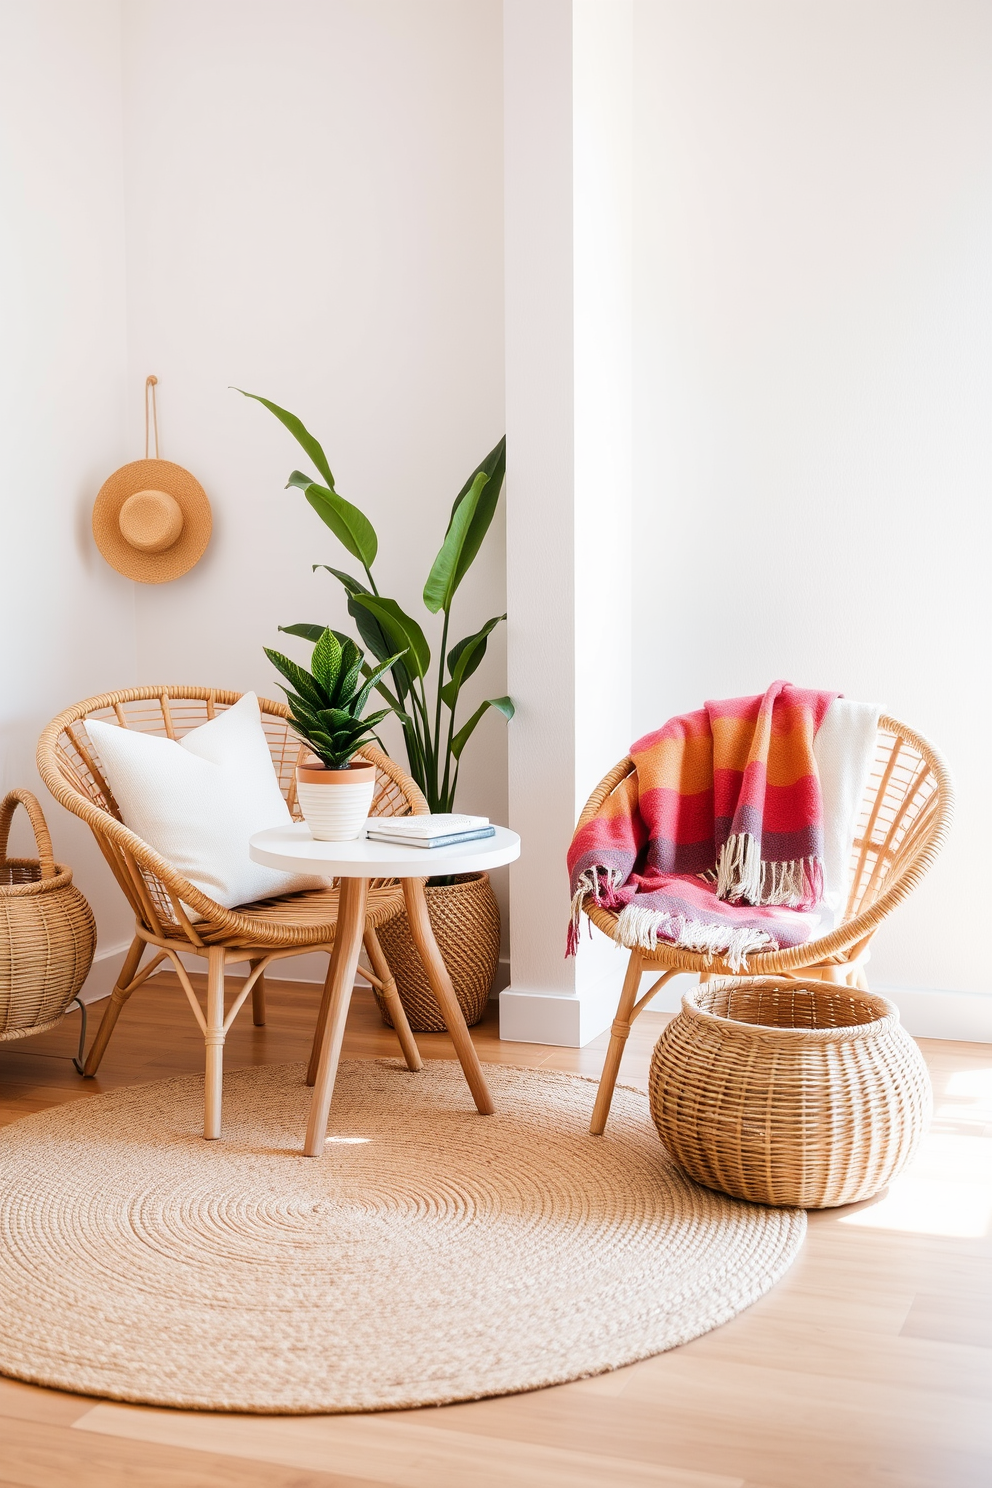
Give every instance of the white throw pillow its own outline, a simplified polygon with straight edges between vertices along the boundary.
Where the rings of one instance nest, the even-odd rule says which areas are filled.
[[[291,816],[277,781],[255,694],[247,692],[237,703],[176,741],[93,720],[85,725],[126,825],[212,900],[226,908],[295,891],[326,886],[325,879],[285,873],[251,862],[248,851],[249,837],[264,829],[291,823]]]

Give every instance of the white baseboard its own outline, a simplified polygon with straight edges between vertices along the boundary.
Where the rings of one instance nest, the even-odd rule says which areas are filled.
[[[500,1037],[504,1040],[581,1047],[608,1027],[615,1013],[621,983],[612,981],[583,998],[506,990],[500,997]],[[911,988],[873,983],[872,988],[896,1004],[905,1028],[916,1037],[992,1044],[992,994],[947,989]],[[658,993],[649,1010],[672,1013],[679,1009],[683,992],[696,981],[694,976],[676,977]]]
[[[581,1048],[610,1026],[615,1015],[620,986],[607,981],[581,995],[565,994],[561,995],[534,993],[512,988],[503,991],[499,999],[501,1040]]]
[[[130,940],[109,947],[97,949],[88,977],[79,995],[81,999],[86,1005],[110,996],[125,956],[130,946]]]
[[[909,1032],[916,1037],[986,1043],[992,1044],[992,994],[940,989],[899,987],[874,983],[871,988],[891,1000],[899,1009],[901,1020]]]

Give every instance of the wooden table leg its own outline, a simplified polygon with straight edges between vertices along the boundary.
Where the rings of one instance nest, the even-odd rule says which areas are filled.
[[[310,1157],[320,1156],[324,1152],[327,1125],[346,1021],[356,974],[365,923],[369,880],[344,877],[340,883],[338,922],[326,986],[328,1005],[309,1114],[304,1151]]]
[[[480,1114],[494,1114],[495,1106],[486,1082],[479,1059],[430,924],[423,879],[405,879],[402,884],[408,920],[413,938],[433,991],[439,1005],[466,1079]]]
[[[310,1087],[314,1085],[326,1028],[332,992],[334,962],[333,955],[338,936],[332,944],[311,1045],[311,1050],[305,1080],[306,1085]]]

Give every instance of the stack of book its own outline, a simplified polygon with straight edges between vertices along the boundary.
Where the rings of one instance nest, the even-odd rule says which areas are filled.
[[[451,813],[436,813],[431,815],[400,817],[371,818],[366,830],[367,838],[376,841],[432,849],[494,836],[495,830],[486,817],[464,815]]]

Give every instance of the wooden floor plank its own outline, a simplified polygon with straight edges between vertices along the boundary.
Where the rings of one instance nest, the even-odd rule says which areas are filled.
[[[609,1488],[641,1484],[701,1488],[987,1488],[992,1481],[992,1345],[992,1239],[980,1221],[992,1148],[992,1047],[922,1041],[935,1085],[934,1142],[938,1140],[942,1178],[968,1200],[956,1235],[924,1183],[894,1229],[887,1200],[811,1215],[805,1250],[780,1284],[745,1313],[682,1348],[611,1374],[533,1393],[428,1410],[359,1417],[249,1418],[125,1407],[0,1380],[0,1487],[49,1488],[49,1484],[139,1488],[356,1488],[382,1482],[408,1488],[481,1488],[512,1483],[532,1488]],[[80,1081],[71,1064],[79,1028],[74,1016],[52,1033],[0,1047],[0,1123],[66,1100],[202,1068],[202,1040],[174,978],[162,975],[126,1008],[97,1081]],[[271,982],[269,1025],[257,1030],[243,1013],[226,1043],[227,1069],[306,1057],[319,988]],[[582,1050],[499,1043],[495,1008],[472,1033],[483,1060],[598,1075],[608,1035]],[[346,1037],[344,1057],[395,1057],[395,1037],[383,1028],[370,993],[356,993]],[[644,1089],[653,1045],[668,1018],[648,1012],[634,1025],[620,1079]],[[419,1035],[425,1058],[454,1057],[446,1035]]]
[[[304,1418],[223,1417],[201,1413],[165,1412],[102,1404],[81,1418],[74,1428],[167,1445],[180,1442],[216,1453],[228,1452],[260,1461],[361,1475],[366,1471],[378,1480],[403,1488],[500,1488],[511,1482],[517,1488],[683,1488],[743,1488],[742,1478],[674,1466],[657,1459],[639,1460],[625,1453],[614,1456],[563,1446],[444,1429],[423,1423],[426,1413]],[[438,1412],[430,1412],[426,1419],[436,1421]]]
[[[15,1380],[0,1378],[0,1418],[70,1426],[91,1406],[86,1398],[51,1389],[43,1389]],[[0,1455],[0,1467],[4,1460]],[[0,1435],[4,1430],[0,1424]]]
[[[220,1454],[178,1445],[120,1440],[110,1434],[91,1434],[68,1427],[48,1425],[40,1432],[35,1423],[6,1419],[0,1420],[0,1469],[4,1481],[19,1488],[370,1488],[371,1475],[355,1478],[329,1471],[253,1461],[241,1455]]]

